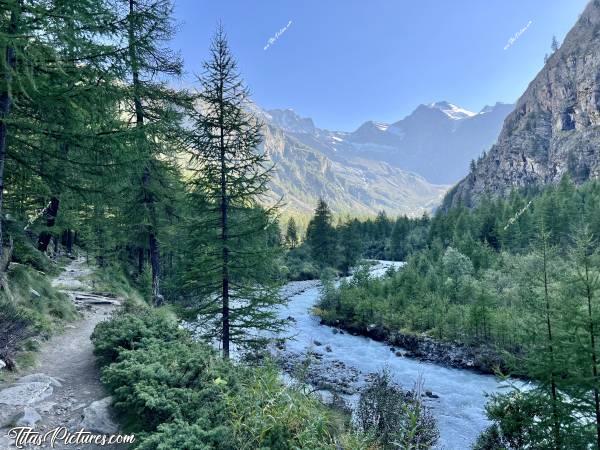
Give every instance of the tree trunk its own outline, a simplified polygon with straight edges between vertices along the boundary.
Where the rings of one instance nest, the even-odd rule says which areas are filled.
[[[160,292],[159,286],[160,280],[160,262],[159,245],[157,239],[152,231],[149,236],[150,255],[150,259],[152,272],[152,295],[153,301],[155,306],[160,306],[163,302],[163,298]]]
[[[67,255],[70,256],[72,253],[74,237],[74,234],[73,230],[69,229],[65,232],[67,233],[66,246]]]
[[[143,200],[145,207],[150,216],[148,233],[149,257],[151,265],[152,275],[152,300],[155,305],[161,305],[164,299],[160,293],[160,253],[156,230],[155,219],[154,199],[150,192],[150,185],[151,179],[149,155],[147,153],[145,148],[147,144],[145,138],[143,129],[144,123],[144,112],[140,94],[140,79],[139,68],[134,30],[135,0],[129,0],[129,22],[128,29],[130,62],[131,66],[134,97],[134,103],[136,118],[136,127],[138,131],[138,149],[143,151],[146,160],[142,177],[142,188],[144,193]]]
[[[144,259],[145,261],[144,254],[144,249],[141,247],[139,247],[137,253],[139,254],[137,255],[138,261],[138,275],[141,275],[143,271],[144,267]]]
[[[5,88],[0,94],[0,258],[2,257],[3,251],[3,227],[2,223],[3,213],[4,172],[6,153],[8,131],[6,121],[10,113],[12,105],[12,99],[10,90],[12,81],[12,72],[16,66],[16,58],[15,49],[9,44],[5,50],[5,71],[3,75],[4,78]],[[17,23],[19,11],[12,10],[10,18],[10,22],[8,28],[8,36],[15,36],[17,29]],[[20,9],[20,2],[17,2],[16,7]]]
[[[223,111],[221,110],[219,127],[220,129],[220,151],[221,173],[221,200],[220,204],[221,214],[221,229],[222,251],[222,317],[222,331],[223,357],[228,360],[230,353],[230,320],[229,297],[229,260],[228,237],[228,207],[227,196],[226,173],[224,127]],[[223,95],[223,86],[221,81],[220,95]]]
[[[548,284],[547,253],[547,237],[543,235],[543,271],[544,293],[547,332],[548,344],[548,349],[550,356],[550,361],[551,367],[550,376],[552,403],[553,429],[556,449],[559,450],[562,448],[561,441],[560,424],[558,410],[558,398],[554,369],[554,357],[553,338],[551,322],[551,311]]]
[[[597,386],[598,376],[597,355],[595,341],[595,330],[593,318],[593,311],[592,304],[593,296],[590,279],[588,262],[586,257],[585,264],[586,296],[587,299],[588,315],[589,324],[588,324],[590,339],[593,382],[595,387]],[[600,450],[600,394],[598,388],[594,387],[593,391],[594,393],[594,401],[595,409],[597,450]]]
[[[55,224],[56,218],[58,213],[59,205],[59,199],[56,197],[52,197],[49,204],[44,213],[46,217],[46,226],[51,229]],[[38,250],[45,252],[47,249],[51,239],[52,235],[50,231],[43,231],[40,235],[38,239]]]

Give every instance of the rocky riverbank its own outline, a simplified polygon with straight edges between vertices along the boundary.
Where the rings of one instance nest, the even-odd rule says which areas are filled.
[[[353,324],[349,324],[338,320],[330,321],[321,319],[321,324],[340,329],[357,336],[365,336],[377,341],[387,343],[392,351],[399,357],[415,358],[421,361],[434,363],[448,367],[470,370],[483,374],[496,374],[499,370],[504,373],[508,372],[508,367],[504,358],[494,349],[487,346],[469,346],[459,343],[439,341],[427,336],[402,333],[375,326],[364,327]]]

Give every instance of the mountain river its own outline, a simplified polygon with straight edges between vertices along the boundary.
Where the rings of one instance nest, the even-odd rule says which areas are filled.
[[[466,370],[450,368],[397,355],[402,350],[368,338],[349,334],[319,323],[319,319],[310,313],[320,296],[320,283],[315,281],[291,282],[283,288],[283,293],[288,299],[288,304],[279,310],[280,317],[289,319],[292,338],[277,350],[277,355],[283,363],[284,368],[291,373],[309,356],[311,360],[308,382],[321,387],[328,386],[341,390],[345,399],[351,404],[356,401],[360,387],[368,380],[369,375],[384,368],[388,369],[394,381],[406,389],[412,389],[417,380],[421,380],[423,392],[429,391],[424,402],[431,407],[440,431],[439,449],[456,450],[469,449],[481,431],[488,425],[484,409],[488,394],[499,391],[505,385],[493,376],[479,374]],[[381,261],[371,270],[375,276],[383,274],[388,267],[398,267],[402,263]]]

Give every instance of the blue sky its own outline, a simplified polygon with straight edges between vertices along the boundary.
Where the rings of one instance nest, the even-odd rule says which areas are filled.
[[[304,116],[312,117],[318,127],[350,132],[366,120],[395,121],[410,113],[418,104],[446,100],[474,111],[497,101],[514,102],[541,68],[554,34],[561,41],[585,7],[587,0],[311,0],[175,0],[175,15],[180,28],[172,44],[184,57],[186,70],[185,83],[191,83],[206,57],[210,39],[219,20],[223,23],[243,77],[250,88],[254,101],[265,108],[291,108]],[[265,51],[269,39],[290,22],[288,29]],[[531,21],[530,25],[508,49],[504,49],[510,39]]]

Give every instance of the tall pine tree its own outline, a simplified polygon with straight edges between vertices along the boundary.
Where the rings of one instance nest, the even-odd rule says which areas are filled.
[[[338,260],[336,231],[332,223],[332,213],[327,204],[323,199],[319,199],[314,215],[308,224],[306,240],[310,247],[313,258],[321,268],[336,266]]]
[[[277,317],[274,307],[282,301],[279,296],[275,260],[276,249],[271,244],[272,228],[277,226],[274,217],[275,208],[263,209],[258,203],[267,189],[271,169],[266,155],[258,150],[261,139],[261,124],[246,110],[248,93],[237,71],[237,65],[230,52],[224,31],[219,26],[211,46],[209,60],[204,63],[204,73],[200,79],[201,90],[198,96],[199,110],[194,116],[194,132],[191,143],[195,164],[195,175],[191,182],[191,200],[194,213],[191,220],[190,267],[186,275],[186,286],[195,300],[196,311],[210,324],[204,329],[206,336],[221,338],[224,359],[229,357],[232,343],[245,347],[264,343],[268,333],[280,330],[283,324]]]

